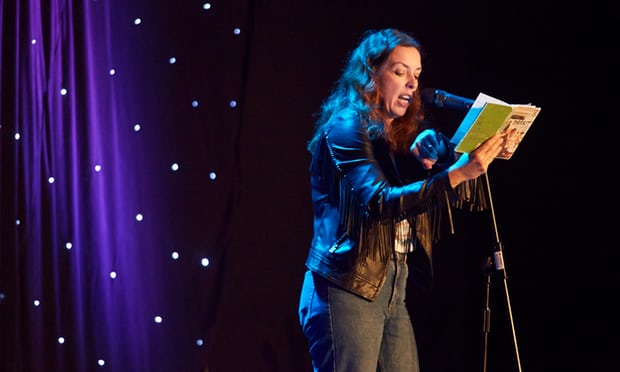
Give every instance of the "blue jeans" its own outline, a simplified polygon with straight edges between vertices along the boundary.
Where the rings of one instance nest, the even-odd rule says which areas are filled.
[[[392,261],[389,264],[386,282],[375,301],[370,301],[337,287],[321,276],[310,271],[306,271],[300,297],[299,316],[303,331],[308,340],[314,372],[419,372],[417,348],[412,324],[405,301],[408,268],[405,260]]]

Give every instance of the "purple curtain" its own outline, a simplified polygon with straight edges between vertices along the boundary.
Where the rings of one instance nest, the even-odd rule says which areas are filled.
[[[41,371],[45,370],[188,371],[206,367],[209,337],[216,315],[221,260],[229,231],[231,206],[235,203],[237,146],[240,117],[235,103],[242,99],[245,35],[234,32],[236,27],[246,32],[247,8],[243,3],[221,4],[212,10],[198,2],[184,4],[142,1],[5,0],[2,4],[2,294],[2,365],[5,371]]]

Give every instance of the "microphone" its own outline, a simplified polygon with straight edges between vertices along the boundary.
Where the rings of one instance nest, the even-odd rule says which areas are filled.
[[[454,95],[438,89],[432,88],[424,88],[421,92],[421,97],[422,101],[433,106],[437,108],[446,108],[459,110],[466,111],[470,109],[474,102],[474,100]]]

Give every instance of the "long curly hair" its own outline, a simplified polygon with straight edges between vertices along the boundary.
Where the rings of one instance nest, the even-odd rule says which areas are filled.
[[[368,30],[364,33],[358,46],[350,52],[346,65],[327,98],[323,102],[318,113],[313,136],[308,143],[307,149],[313,154],[324,126],[334,112],[346,108],[353,109],[368,120],[364,122],[371,139],[384,135],[393,152],[407,152],[411,143],[420,130],[424,117],[420,95],[420,89],[417,89],[404,116],[394,119],[389,130],[385,130],[381,117],[382,102],[382,96],[376,85],[376,74],[380,67],[387,59],[396,46],[414,47],[422,54],[422,49],[420,43],[410,35],[400,30],[388,28],[380,30]]]

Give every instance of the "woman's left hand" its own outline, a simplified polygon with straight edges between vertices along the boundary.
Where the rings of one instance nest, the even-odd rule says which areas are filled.
[[[445,141],[441,140],[434,129],[424,129],[415,139],[410,149],[413,154],[420,162],[425,169],[431,169],[440,157],[441,158],[446,156],[448,150]]]

